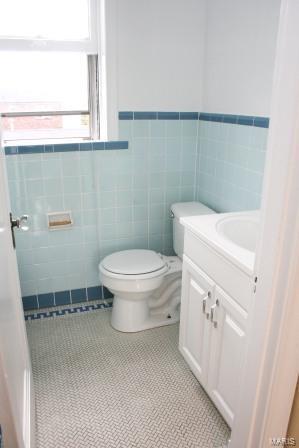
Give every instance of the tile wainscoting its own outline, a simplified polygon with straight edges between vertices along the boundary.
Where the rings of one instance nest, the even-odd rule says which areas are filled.
[[[102,290],[99,286],[98,263],[107,255],[114,251],[133,248],[149,248],[169,255],[173,254],[172,243],[172,223],[170,215],[170,207],[173,202],[199,200],[219,211],[233,211],[259,207],[268,124],[268,118],[186,112],[119,112],[119,142],[87,142],[75,144],[5,147],[12,211],[14,215],[30,214],[30,232],[16,232],[17,253],[22,293],[26,309],[54,305],[61,300],[73,304],[85,290],[86,300],[90,300],[88,290],[100,291],[98,299],[104,298]],[[48,231],[46,213],[71,210],[74,221],[73,228],[57,231]]]

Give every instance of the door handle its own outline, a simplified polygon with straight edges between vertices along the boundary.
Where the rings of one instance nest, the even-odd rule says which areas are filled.
[[[23,231],[28,231],[29,229],[28,220],[29,216],[25,214],[20,217],[13,218],[12,215],[12,213],[10,213],[10,221],[12,237],[13,245],[14,249],[16,247],[15,240],[14,232],[14,228],[16,228]]]

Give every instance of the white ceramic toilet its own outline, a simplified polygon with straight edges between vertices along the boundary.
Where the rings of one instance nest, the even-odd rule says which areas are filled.
[[[174,250],[177,256],[165,256],[150,250],[126,250],[114,253],[104,258],[99,266],[101,284],[108,288],[114,295],[111,324],[115,329],[124,332],[136,332],[160,326],[172,324],[179,320],[179,311],[181,288],[182,261],[184,238],[184,229],[178,220],[184,216],[203,215],[215,212],[199,202],[174,203],[171,208],[171,215],[173,219],[173,238]]]

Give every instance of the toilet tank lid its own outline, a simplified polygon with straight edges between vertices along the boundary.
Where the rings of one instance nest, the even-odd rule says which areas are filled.
[[[179,218],[187,216],[192,216],[210,214],[211,214],[216,212],[203,204],[199,202],[184,202],[182,203],[176,203],[172,204],[171,209],[171,210],[176,218]]]

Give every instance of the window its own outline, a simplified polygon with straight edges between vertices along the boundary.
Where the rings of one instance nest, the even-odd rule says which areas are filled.
[[[0,0],[0,48],[7,50],[8,49],[42,49],[40,50],[51,49],[78,50],[92,53],[96,51],[96,23],[97,19],[96,6],[97,0]]]
[[[71,138],[83,138],[87,139],[96,136],[97,132],[90,126],[97,126],[98,119],[90,116],[97,112],[97,107],[93,107],[92,99],[96,99],[96,77],[89,75],[96,73],[96,57],[88,57],[83,53],[17,52],[3,52],[0,56],[1,60],[0,81],[0,113],[2,117],[2,127],[4,140],[8,141],[21,140]]]
[[[34,39],[75,40],[90,39],[89,14],[89,0],[7,0],[0,0],[0,34],[1,38],[6,37]]]
[[[99,137],[98,122],[98,106],[99,96],[98,91],[97,40],[96,25],[97,17],[96,0],[0,0],[0,111],[3,134],[6,141],[23,140],[74,138],[86,139]]]

